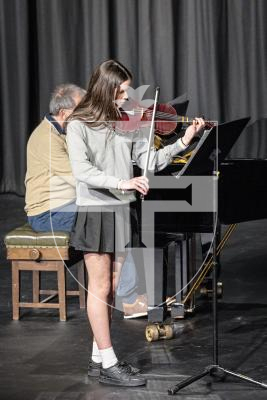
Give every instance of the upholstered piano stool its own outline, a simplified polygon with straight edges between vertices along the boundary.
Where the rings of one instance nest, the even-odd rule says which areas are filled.
[[[58,308],[60,321],[66,321],[67,317],[66,308],[66,296],[79,296],[80,308],[85,308],[85,290],[79,285],[79,290],[66,290],[66,278],[64,262],[68,261],[68,264],[74,261],[81,260],[78,264],[77,278],[84,288],[85,283],[84,264],[80,255],[74,254],[74,256],[70,255],[69,242],[69,234],[65,232],[36,232],[27,224],[24,225],[9,232],[5,237],[5,243],[7,250],[7,259],[11,260],[12,264],[12,291],[13,313],[13,319],[17,321],[20,317],[20,308],[26,307],[31,308]],[[21,302],[20,271],[32,271],[32,302]],[[53,271],[57,273],[57,290],[42,290],[40,287],[40,273],[43,271]],[[58,295],[58,303],[49,303],[49,301]],[[40,300],[40,295],[49,295],[41,301]]]

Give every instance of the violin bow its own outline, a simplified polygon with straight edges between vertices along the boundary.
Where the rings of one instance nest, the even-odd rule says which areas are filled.
[[[155,93],[155,98],[154,103],[152,116],[150,128],[149,138],[148,143],[148,147],[146,157],[145,166],[143,176],[147,177],[149,160],[152,143],[154,143],[154,127],[156,111],[159,95],[160,89],[161,88],[157,87]],[[144,200],[144,196],[142,194],[141,196],[142,200]]]

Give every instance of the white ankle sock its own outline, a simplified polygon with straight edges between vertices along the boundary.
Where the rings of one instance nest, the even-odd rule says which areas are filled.
[[[110,347],[110,348],[99,350],[102,360],[102,367],[104,368],[108,368],[116,364],[118,360],[114,352],[113,347]]]
[[[93,361],[97,363],[101,363],[102,361],[101,355],[98,348],[97,344],[95,340],[93,340],[92,353],[92,357],[91,357]]]

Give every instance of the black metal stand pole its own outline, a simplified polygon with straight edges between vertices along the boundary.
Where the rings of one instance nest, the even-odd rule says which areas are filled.
[[[188,386],[198,380],[208,375],[213,376],[217,375],[215,373],[223,372],[224,374],[232,376],[247,382],[252,383],[265,389],[267,389],[267,384],[257,381],[251,378],[241,374],[228,370],[224,368],[219,365],[218,356],[218,321],[217,298],[217,260],[216,251],[217,233],[215,229],[215,234],[213,244],[213,258],[214,264],[212,278],[212,285],[213,291],[212,295],[213,313],[213,364],[208,366],[200,373],[187,379],[176,385],[168,390],[168,394],[174,395],[183,388]]]

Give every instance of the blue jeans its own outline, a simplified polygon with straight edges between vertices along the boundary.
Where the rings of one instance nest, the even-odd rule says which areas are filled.
[[[76,212],[76,203],[72,203],[47,211],[35,216],[29,216],[28,221],[32,228],[34,230],[38,232],[59,231],[71,232],[74,223]]]
[[[117,289],[117,295],[122,298],[122,301],[126,303],[130,303],[130,304],[134,303],[138,295],[137,291],[138,283],[138,277],[136,268],[134,260],[130,251],[128,253],[123,265],[119,282]]]

